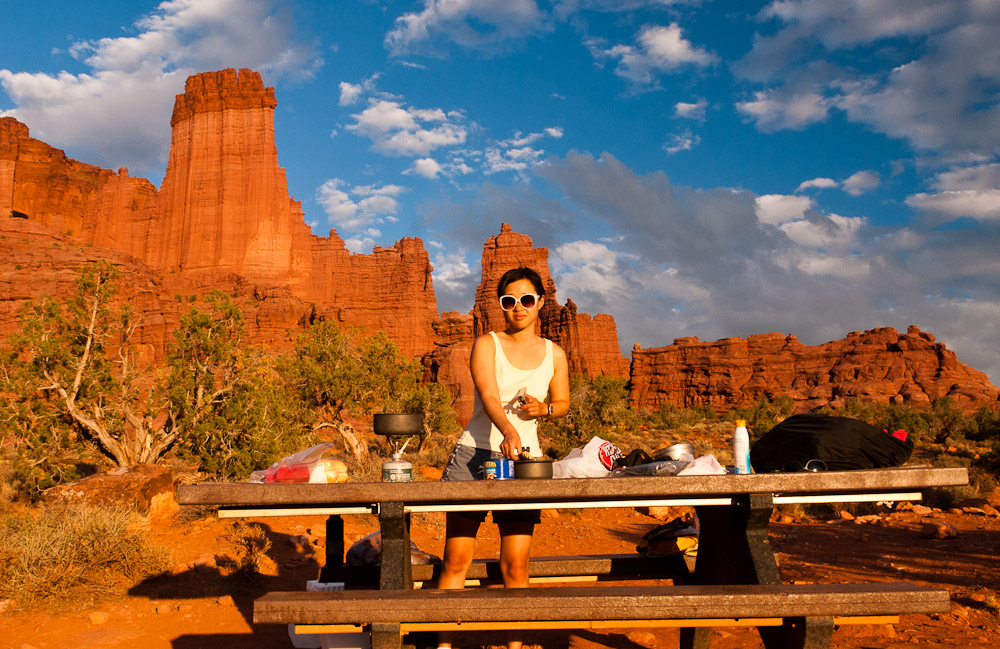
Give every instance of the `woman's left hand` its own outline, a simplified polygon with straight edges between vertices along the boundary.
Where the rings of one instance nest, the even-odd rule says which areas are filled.
[[[524,398],[525,401],[521,408],[529,417],[535,418],[542,417],[548,414],[548,404],[539,400],[531,395],[525,395]]]

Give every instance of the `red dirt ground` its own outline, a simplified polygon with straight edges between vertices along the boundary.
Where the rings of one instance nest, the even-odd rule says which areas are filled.
[[[133,649],[286,649],[292,646],[285,627],[250,623],[253,599],[266,591],[302,589],[306,581],[315,578],[323,553],[322,539],[304,552],[293,547],[292,537],[323,529],[322,517],[258,519],[271,538],[274,567],[255,584],[238,575],[222,576],[219,571],[199,572],[193,564],[206,555],[235,555],[228,538],[230,522],[217,520],[208,512],[184,511],[176,522],[152,526],[150,536],[170,549],[176,567],[171,576],[155,578],[133,588],[130,595],[107,600],[97,608],[60,612],[0,613],[0,647],[15,649]],[[786,582],[906,581],[949,589],[953,603],[950,615],[904,615],[898,624],[847,626],[834,630],[833,647],[856,649],[879,649],[904,646],[994,648],[1000,640],[997,597],[1000,590],[1000,518],[965,513],[936,511],[922,515],[909,511],[883,515],[875,522],[800,518],[771,524],[771,538]],[[557,555],[632,552],[641,535],[661,521],[633,510],[583,510],[546,514],[535,535],[533,555]],[[589,631],[548,631],[532,635],[528,641],[549,649],[666,649],[678,646],[678,631],[619,629],[601,633]],[[421,549],[440,556],[443,545],[443,514],[424,514],[414,517],[412,539]],[[715,630],[712,647],[724,649],[762,646],[755,632],[747,629]],[[949,522],[958,529],[958,537],[947,540],[925,539],[919,531],[925,522]],[[378,525],[374,516],[346,517],[345,528],[349,540],[359,539]],[[498,548],[497,528],[488,522],[481,530],[477,556],[495,556]],[[496,635],[470,634],[455,644],[460,649],[477,649],[496,643]]]

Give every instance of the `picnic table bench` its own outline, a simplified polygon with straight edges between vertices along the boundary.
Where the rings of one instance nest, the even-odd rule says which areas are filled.
[[[790,503],[920,500],[922,489],[968,484],[965,468],[906,467],[889,469],[811,473],[491,481],[468,483],[435,482],[260,485],[225,483],[191,485],[178,489],[181,504],[220,505],[220,516],[328,514],[328,563],[320,579],[329,581],[344,576],[342,514],[377,512],[383,533],[379,591],[269,593],[255,603],[255,621],[303,624],[312,620],[328,629],[369,629],[374,649],[398,649],[405,632],[485,624],[492,628],[579,628],[582,624],[611,626],[680,625],[682,647],[708,648],[712,626],[747,624],[757,627],[766,647],[829,647],[834,623],[895,619],[899,614],[948,612],[948,592],[904,584],[862,584],[784,585],[766,533],[775,504]],[[694,572],[683,586],[639,585],[626,588],[603,586],[449,591],[413,590],[415,566],[411,566],[408,514],[425,511],[663,506],[693,505],[701,523],[699,548]],[[422,617],[405,614],[407,602],[425,612]],[[498,610],[516,611],[505,619],[496,619]],[[635,610],[626,618],[611,611]],[[385,617],[373,617],[381,606]]]

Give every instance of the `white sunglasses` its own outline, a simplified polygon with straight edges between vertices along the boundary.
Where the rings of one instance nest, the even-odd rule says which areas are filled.
[[[504,295],[499,298],[500,305],[503,311],[512,311],[519,302],[524,309],[529,310],[535,307],[538,301],[541,296],[534,293],[526,293],[517,298],[512,295]]]

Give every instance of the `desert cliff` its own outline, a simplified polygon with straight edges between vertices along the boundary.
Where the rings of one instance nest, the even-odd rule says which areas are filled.
[[[893,329],[877,329],[809,348],[785,334],[764,334],[705,343],[693,338],[678,339],[668,347],[633,350],[631,366],[621,354],[615,320],[609,315],[580,313],[571,298],[560,304],[548,264],[548,251],[506,224],[483,244],[481,280],[470,312],[438,314],[429,257],[421,239],[408,237],[368,254],[351,253],[333,229],[326,238],[312,234],[298,201],[289,196],[285,170],[279,166],[274,131],[275,94],[256,71],[231,69],[193,75],[175,101],[169,158],[161,187],[130,175],[125,167],[112,171],[67,158],[64,152],[30,136],[29,127],[8,116],[0,118],[0,332],[0,341],[18,328],[17,317],[26,302],[46,293],[59,297],[73,290],[72,278],[83,265],[104,258],[118,266],[125,288],[121,297],[144,315],[136,338],[145,358],[159,363],[188,299],[222,288],[244,309],[250,341],[281,347],[317,319],[386,332],[406,355],[422,358],[426,377],[450,388],[462,420],[472,414],[472,386],[467,364],[473,338],[501,325],[502,316],[494,295],[500,274],[513,266],[531,266],[542,276],[546,289],[540,332],[565,348],[573,374],[629,377],[633,407],[683,406],[706,403],[721,409],[787,393],[803,408],[837,403],[854,396],[882,401],[924,403],[947,394],[965,406],[997,402],[998,391],[983,374],[965,365],[931,335],[912,328],[902,336]]]

